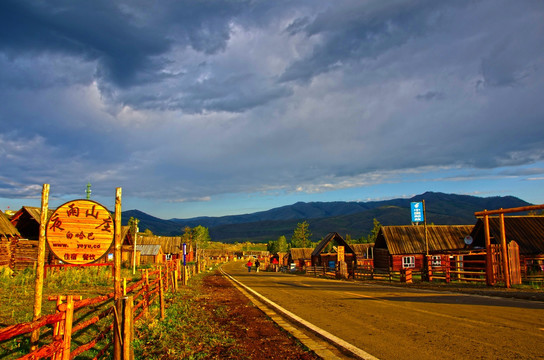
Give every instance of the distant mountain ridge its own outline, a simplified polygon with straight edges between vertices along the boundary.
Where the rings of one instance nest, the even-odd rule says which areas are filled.
[[[368,235],[373,226],[373,218],[378,219],[382,225],[410,225],[410,202],[426,200],[427,222],[438,224],[451,225],[455,224],[464,225],[475,223],[474,212],[483,210],[526,206],[531,204],[513,196],[495,197],[481,197],[431,192],[427,192],[410,198],[402,198],[382,201],[360,202],[301,202],[264,211],[248,214],[217,217],[199,217],[187,219],[177,219],[163,220],[137,210],[123,211],[123,224],[127,223],[130,216],[140,219],[140,230],[150,229],[156,235],[170,236],[182,234],[185,226],[194,227],[200,225],[209,229],[212,240],[226,242],[244,241],[261,242],[275,240],[283,234],[289,239],[297,223],[303,221],[309,221],[313,241],[317,241],[330,232],[334,231],[344,235],[349,234],[354,238]]]

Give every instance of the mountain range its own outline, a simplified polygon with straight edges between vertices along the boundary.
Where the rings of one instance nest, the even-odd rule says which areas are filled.
[[[141,231],[149,228],[155,235],[168,236],[180,236],[186,226],[193,227],[200,225],[208,228],[212,240],[226,243],[243,242],[265,242],[275,239],[284,234],[289,240],[298,222],[308,221],[312,241],[318,241],[331,232],[337,232],[343,236],[348,234],[353,238],[367,236],[373,228],[373,220],[377,219],[382,225],[411,225],[411,216],[410,203],[425,200],[427,223],[439,225],[472,225],[477,221],[473,213],[477,211],[526,206],[531,204],[513,196],[493,197],[481,197],[431,192],[427,192],[410,198],[402,198],[382,201],[360,202],[301,202],[264,211],[249,214],[214,217],[200,217],[185,219],[176,218],[165,220],[154,217],[138,210],[129,210],[122,213],[123,224],[126,225],[130,216],[140,220],[139,227]]]

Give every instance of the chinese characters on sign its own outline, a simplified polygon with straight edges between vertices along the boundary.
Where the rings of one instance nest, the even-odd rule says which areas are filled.
[[[420,222],[424,221],[423,216],[423,203],[421,202],[411,202],[411,212],[412,222]]]
[[[109,249],[114,239],[114,223],[111,214],[105,207],[100,204],[90,200],[74,200],[61,205],[53,214],[47,223],[46,232],[47,242],[52,252],[62,261],[71,264],[84,264],[94,262],[103,256]]]
[[[345,250],[344,246],[338,246],[337,249],[337,260],[338,262],[343,261],[345,261]]]

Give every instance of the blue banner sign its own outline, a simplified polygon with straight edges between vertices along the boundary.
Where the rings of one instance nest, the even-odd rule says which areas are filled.
[[[420,222],[424,221],[423,216],[423,203],[421,202],[411,202],[411,214],[412,222]]]
[[[186,263],[186,253],[187,255],[186,248],[186,243],[183,243],[183,264],[185,267]]]

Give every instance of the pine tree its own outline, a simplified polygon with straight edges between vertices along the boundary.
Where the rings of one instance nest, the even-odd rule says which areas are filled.
[[[305,222],[299,223],[295,229],[291,239],[291,248],[302,248],[307,247],[311,244],[310,240],[311,234],[309,231],[309,226],[308,222],[304,221]]]

